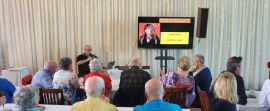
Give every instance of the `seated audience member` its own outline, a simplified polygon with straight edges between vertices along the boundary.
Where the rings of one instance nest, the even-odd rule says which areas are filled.
[[[29,85],[30,86],[25,86],[21,88],[14,93],[14,101],[16,105],[15,107],[15,111],[44,111],[44,106],[43,108],[39,106],[38,107],[39,99],[39,89],[38,87]]]
[[[77,74],[72,73],[72,61],[71,59],[67,57],[64,57],[59,60],[59,69],[55,74],[53,80],[53,88],[59,89],[63,89],[64,97],[64,104],[72,104],[72,97],[74,93],[75,89],[79,88],[78,78]]]
[[[231,72],[235,76],[237,83],[237,93],[239,97],[239,99],[238,104],[245,105],[247,104],[247,96],[245,91],[245,87],[243,78],[240,76],[241,66],[242,57],[238,57],[234,56],[234,57],[229,58],[227,62],[227,71]]]
[[[134,111],[182,111],[182,110],[178,105],[169,103],[164,101],[163,101],[162,97],[163,98],[164,91],[162,83],[160,81],[153,79],[152,79],[148,81],[147,82],[145,85],[145,95],[147,99],[147,102],[145,104],[136,106],[133,110]]]
[[[118,111],[118,109],[113,105],[108,102],[108,98],[106,98],[106,99],[102,97],[102,93],[104,93],[105,84],[103,79],[102,78],[97,76],[93,76],[88,78],[85,83],[85,90],[87,97],[88,98],[83,101],[81,101],[74,104],[73,105],[71,108],[71,111]]]
[[[99,62],[98,61],[95,57],[94,59],[90,61],[89,66],[91,73],[88,74],[83,76],[83,85],[84,83],[87,79],[88,77],[97,76],[102,78],[105,82],[105,86],[106,92],[105,90],[106,94],[109,90],[111,90],[112,85],[111,84],[111,80],[109,76],[102,73],[101,72],[102,68],[101,70],[101,63]]]
[[[13,93],[14,93],[16,89],[14,85],[9,81],[7,79],[1,78],[0,79],[0,92],[2,92],[5,98],[7,103],[11,103],[12,101],[11,97],[12,98],[13,97]],[[2,73],[2,70],[0,67],[0,77]]]
[[[122,72],[120,78],[119,88],[115,94],[113,102],[114,105],[124,107],[133,107],[137,105],[141,105],[141,104],[145,103],[146,99],[144,93],[144,86],[145,84],[151,77],[149,73],[141,69],[141,63],[140,59],[136,58],[130,61],[129,66],[130,68]]]
[[[270,107],[270,79],[268,79],[264,81],[261,91],[259,95],[258,101],[260,106],[265,107]],[[269,72],[270,71],[270,67],[269,69],[270,65],[270,60],[268,63]]]
[[[88,67],[90,61],[95,58],[98,58],[96,55],[92,54],[92,50],[93,50],[91,46],[92,45],[85,45],[84,48],[84,53],[76,57],[76,64],[78,67],[79,72],[78,76],[81,77],[85,75],[86,74],[90,73],[90,72],[89,65]]]
[[[175,72],[168,72],[168,74],[162,76],[161,78],[161,82],[162,82],[164,87],[170,87],[183,88],[187,88],[187,99],[186,103],[187,107],[190,107],[195,98],[195,82],[193,77],[189,75],[189,71],[188,71],[190,67],[190,58],[186,56],[182,56],[184,57],[179,58],[177,67],[177,71]]]
[[[220,74],[216,81],[216,82],[214,85],[214,90],[215,96],[214,100],[209,103],[210,105],[210,111],[237,111],[236,107],[237,101],[238,103],[237,87],[237,83],[235,77],[232,73],[228,72],[222,72],[224,73]]]
[[[40,88],[53,88],[53,83],[52,85],[53,77],[53,76],[56,71],[58,67],[56,62],[51,60],[50,60],[46,62],[45,61],[44,67],[37,72],[33,77],[31,84],[36,86]]]
[[[199,86],[200,89],[207,92],[209,89],[211,84],[212,78],[211,72],[210,72],[209,68],[204,65],[205,61],[205,57],[202,55],[198,54],[193,57],[193,65],[194,69],[192,69],[196,72],[193,72],[193,74],[195,81],[195,91],[196,97],[192,105],[195,106],[200,106],[199,98],[197,90],[197,86]]]

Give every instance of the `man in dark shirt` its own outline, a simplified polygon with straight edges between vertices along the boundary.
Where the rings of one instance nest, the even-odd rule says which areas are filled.
[[[144,104],[146,100],[144,93],[144,87],[146,82],[151,79],[151,77],[149,73],[141,69],[140,70],[141,64],[140,59],[136,58],[137,59],[132,59],[129,65],[130,68],[126,70],[125,70],[121,73],[120,80],[119,88],[114,97],[114,99],[113,104],[117,106],[126,107],[135,107],[133,106]]]
[[[247,104],[247,96],[245,91],[245,87],[243,78],[240,76],[241,66],[242,57],[238,57],[234,56],[230,58],[229,58],[227,62],[227,71],[228,71],[234,74],[235,77],[237,82],[237,93],[239,97],[239,99],[238,104],[245,105]]]
[[[91,45],[85,45],[84,48],[84,53],[78,56],[77,55],[76,62],[76,63],[78,66],[79,73],[78,76],[81,77],[86,74],[90,73],[89,64],[90,61],[94,58],[98,58],[97,56],[91,53],[92,51],[92,49]]]
[[[237,84],[237,94],[239,98],[238,104],[245,105],[247,104],[247,96],[245,92],[245,87],[243,78],[240,76],[241,66],[242,57],[238,57],[234,56],[234,57],[229,58],[227,62],[227,71],[231,72],[235,76]],[[208,95],[209,97],[209,101],[210,101],[214,100],[215,96],[214,91],[214,87],[213,87],[215,83],[216,82],[214,82]]]
[[[194,56],[193,60],[193,64],[195,67],[194,71],[195,71],[193,75],[196,75],[194,76],[195,82],[195,91],[196,97],[192,105],[192,107],[199,107],[200,105],[199,99],[200,100],[197,89],[197,87],[198,85],[200,89],[204,91],[208,92],[209,89],[211,84],[212,78],[211,73],[209,69],[209,68],[204,65],[205,61],[205,59],[203,55],[198,54]]]

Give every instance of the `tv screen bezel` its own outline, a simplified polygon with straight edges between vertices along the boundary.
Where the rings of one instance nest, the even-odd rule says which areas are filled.
[[[153,16],[138,16],[137,22],[138,22],[137,26],[138,25],[137,37],[136,41],[137,39],[137,48],[142,49],[193,49],[193,45],[194,33],[195,21],[195,17],[169,17]],[[189,34],[189,44],[187,45],[174,44],[166,45],[161,45],[154,47],[145,47],[139,46],[139,24],[142,23],[159,23],[159,21],[154,21],[153,19],[158,19],[160,18],[184,18],[191,19],[191,23],[189,23],[193,26],[191,26],[193,30]],[[149,19],[149,20],[145,20],[143,21],[140,19]],[[151,18],[152,20],[150,20]]]

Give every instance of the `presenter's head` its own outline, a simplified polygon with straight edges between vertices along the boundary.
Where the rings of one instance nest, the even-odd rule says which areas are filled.
[[[156,36],[154,28],[152,24],[146,24],[144,28],[145,36],[150,37],[155,37]]]
[[[84,48],[84,54],[88,56],[90,55],[93,49],[92,49],[91,45],[85,45]]]

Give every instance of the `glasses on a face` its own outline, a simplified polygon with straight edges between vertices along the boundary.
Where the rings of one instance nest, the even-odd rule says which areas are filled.
[[[83,49],[85,50],[92,51],[92,49]]]

